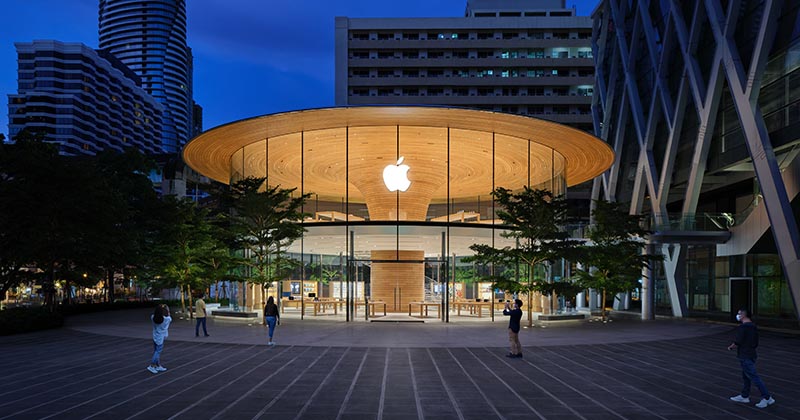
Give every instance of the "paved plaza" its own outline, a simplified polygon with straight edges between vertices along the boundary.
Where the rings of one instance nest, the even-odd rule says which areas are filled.
[[[520,334],[524,349],[524,359],[506,359],[506,330],[503,321],[410,324],[343,322],[285,317],[275,336],[277,347],[266,347],[264,326],[209,321],[209,337],[194,338],[194,323],[175,319],[161,359],[168,371],[154,375],[145,370],[152,350],[148,311],[134,310],[74,316],[63,329],[0,338],[0,351],[6,364],[0,389],[0,419],[55,418],[158,419],[440,419],[800,419],[800,335],[762,332],[758,369],[777,402],[765,410],[727,400],[742,386],[736,354],[725,350],[733,331],[732,326],[680,321],[586,323],[557,327],[525,329]],[[751,396],[755,404],[758,392],[754,389]]]

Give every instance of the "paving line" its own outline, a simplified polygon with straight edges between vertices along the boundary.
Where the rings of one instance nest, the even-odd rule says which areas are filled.
[[[211,420],[217,419],[224,414],[234,405],[238,403],[243,400],[257,390],[264,384],[271,379],[280,372],[287,368],[295,361],[308,351],[312,347],[306,347],[302,351],[280,367],[267,377],[263,379],[255,386],[251,387],[251,389],[245,393],[241,395],[235,400],[228,404],[227,406],[212,417]],[[295,348],[292,345],[291,348]],[[174,416],[170,418],[174,418]]]
[[[107,369],[105,362],[129,357],[142,352],[139,350],[135,350],[127,353],[116,353],[111,357],[104,359],[97,359],[93,358],[89,355],[80,358],[92,360],[82,365],[71,365],[64,368],[28,378],[29,379],[37,379],[43,377],[49,378],[47,380],[38,382],[22,387],[16,386],[13,390],[0,393],[0,397],[9,394],[26,390],[47,384],[53,382],[61,381],[64,377],[63,372],[74,369],[78,369],[83,373],[96,369]],[[82,379],[89,379],[106,374],[127,368],[127,366],[122,368],[118,368],[111,371],[105,370],[100,374],[89,377],[82,377]],[[72,384],[67,384],[54,388],[47,388],[46,392],[50,392],[54,390],[72,386]],[[0,404],[0,407],[16,402],[17,400]],[[71,361],[62,361],[57,364],[71,363]],[[91,367],[88,369],[84,368]]]
[[[357,370],[354,375],[347,393],[346,394],[339,411],[337,414],[336,420],[340,420],[344,412],[345,408],[354,389],[358,378],[360,374],[367,359],[367,357],[371,348],[367,348],[364,354]]]
[[[150,409],[171,399],[177,395],[190,390],[191,388],[209,380],[227,371],[245,363],[255,357],[262,356],[258,351],[256,354],[224,369],[198,382],[195,382],[191,387],[187,387],[180,391],[172,394],[168,397],[128,417],[128,418],[132,418]],[[228,381],[228,384],[218,387],[218,389],[205,396],[191,405],[176,413],[169,418],[173,418],[187,411],[220,392],[232,383]],[[242,374],[242,376],[251,373],[258,368],[271,361],[290,349],[290,347],[284,349],[280,352],[274,355]]]
[[[6,416],[0,418],[0,420],[11,417],[16,414],[23,413],[42,406],[71,397],[75,394],[84,392],[105,386],[109,383],[132,376],[141,376],[141,371],[137,369],[136,372],[131,373],[91,387],[82,389],[73,394],[65,395],[55,399],[52,399],[37,405],[28,407],[23,410],[18,411]],[[70,407],[61,411],[52,414],[44,418],[53,417],[71,409],[76,408],[103,397],[146,381],[154,379],[156,375],[150,375],[145,379],[139,380],[125,387],[103,394],[92,399]],[[177,369],[184,366],[196,363],[197,359],[192,360],[172,369]],[[218,353],[225,351],[225,349],[221,349],[218,351],[207,355],[201,358],[202,359],[216,355]]]
[[[738,381],[739,375],[739,370],[736,357],[730,352],[725,352],[727,357],[732,360],[727,363],[718,362],[719,357],[704,357],[700,360],[686,356],[680,356],[680,359],[689,363],[699,363],[715,366],[713,374],[724,376],[730,376]],[[760,368],[759,371],[760,377],[768,379],[764,382],[775,383],[786,383],[788,389],[796,389],[797,379],[788,379],[772,374],[773,370]],[[682,376],[692,376],[693,369],[682,367],[686,365],[679,364],[675,371],[682,372],[688,372]],[[665,362],[664,359],[652,354],[647,354],[643,356],[655,362]],[[704,347],[697,351],[710,353],[712,350],[708,347]],[[718,385],[718,381],[711,384],[723,392],[722,386]],[[781,372],[785,373],[788,367],[781,365]],[[636,348],[626,343],[625,347],[631,347]],[[787,406],[788,409],[800,412]],[[679,348],[682,350],[687,350],[687,348]],[[667,360],[672,364],[673,360]],[[759,357],[760,361],[765,358]],[[761,367],[764,366],[762,361]],[[729,391],[729,388],[724,389]]]
[[[505,420],[506,417],[499,411],[492,401],[488,398],[479,385],[472,377],[457,358],[455,356],[449,348],[445,348],[447,352],[453,360],[459,367],[485,401],[492,409],[499,418]],[[512,389],[511,392],[516,396],[535,414],[541,415]],[[498,381],[510,389],[504,381],[500,380]],[[496,377],[498,376],[492,372],[491,373]]]
[[[562,380],[556,376],[551,374],[528,360],[523,360],[523,362],[558,382],[596,404],[615,416],[622,418],[627,418],[608,407]],[[520,372],[517,368],[501,358],[487,348],[483,348],[483,350],[516,372],[526,380],[543,390],[572,412],[577,416],[585,419],[585,417],[560,399]],[[502,378],[495,374],[493,369],[488,366],[470,349],[466,349],[475,359],[500,380],[502,381]],[[570,369],[564,369],[571,373]],[[656,417],[664,419],[660,415]],[[603,388],[593,384],[597,387],[602,389]]]
[[[706,388],[702,388],[694,387],[681,381],[680,386],[684,388],[690,388],[698,391],[702,393],[713,397],[716,399],[721,398],[720,394],[707,391]],[[667,371],[668,370],[658,365],[665,362],[658,359],[654,361],[658,363],[652,363],[648,362],[642,358],[638,358],[639,361],[647,365],[651,369],[659,369],[663,371]],[[668,372],[673,376],[677,375],[686,378],[692,378],[695,376],[682,373],[685,369],[681,368],[674,370],[669,370]],[[747,405],[749,409],[765,413],[768,415],[775,416],[775,414]],[[594,349],[615,355],[614,351],[602,349],[606,346],[599,346]],[[788,410],[800,414],[800,410],[787,406],[782,406],[782,409]],[[737,370],[727,369],[726,374],[731,374]],[[614,360],[611,356],[605,356],[607,359]],[[793,385],[796,385],[796,382],[789,382]],[[645,358],[653,358],[650,356],[645,356]],[[800,417],[800,416],[795,416],[794,418]]]
[[[634,391],[651,397],[672,407],[677,408],[691,415],[692,413],[678,405],[646,392],[641,389],[622,381],[617,380],[618,383]],[[591,364],[596,361],[584,357],[588,362],[580,365],[582,369],[590,370],[595,373],[604,377],[608,377],[614,380],[614,377],[607,375],[607,373],[600,370],[591,368]],[[549,348],[542,347],[538,350],[550,352],[557,357],[561,358],[570,363],[575,363],[575,360],[569,358],[556,351]],[[636,403],[635,405],[644,409],[651,415],[654,417],[664,418],[664,417],[651,411],[646,407]],[[558,349],[563,350],[563,347]]]
[[[127,364],[122,367],[111,370],[107,370],[101,373],[88,377],[80,377],[80,380],[76,383],[84,382],[95,378],[107,376],[112,373],[119,371],[130,370],[130,365]],[[12,404],[19,404],[19,402],[29,399],[41,399],[40,395],[36,393],[32,393],[32,394],[24,398],[9,401],[0,405],[0,407]],[[69,382],[61,386],[48,388],[46,392],[50,392],[61,389],[75,387],[76,382]],[[63,396],[55,400],[45,402],[31,408],[36,408],[49,403],[53,401],[57,401],[75,394],[85,391],[87,389],[83,389],[67,396]],[[138,374],[139,370],[137,369],[136,373],[134,373],[123,376],[123,378],[134,374]],[[186,357],[180,357],[176,360],[186,359]],[[55,380],[60,380],[64,378],[59,378]],[[95,387],[89,388],[90,389],[97,388]]]
[[[170,393],[169,396],[154,404],[127,417],[126,419],[131,419],[171,399],[180,394],[188,391],[192,388],[228,371],[237,367],[245,364],[254,358],[261,356],[260,352],[255,352],[253,355],[235,363],[211,375],[206,377],[198,382],[194,382],[191,386],[183,388],[182,390],[174,393]],[[153,391],[149,391],[143,394],[140,394],[125,401],[123,401],[94,414],[92,416],[86,417],[86,419],[94,417],[104,412],[114,408]],[[259,367],[268,361],[282,353],[279,354],[275,355],[258,365]],[[248,371],[247,373],[253,372],[254,368]],[[190,375],[200,370],[197,370],[188,374]],[[167,385],[169,383],[161,385]]]
[[[334,366],[330,369],[328,373],[313,393],[309,396],[307,401],[301,409],[300,409],[295,417],[295,420],[299,420],[311,404],[313,400],[319,393],[323,387],[323,386],[327,384],[329,380],[333,375],[339,365],[346,355],[350,352],[351,348],[349,346],[342,354]]]
[[[720,399],[719,395],[713,394],[696,387],[689,386],[684,383],[670,380],[668,375],[663,377],[664,381],[677,382],[674,386],[665,387],[663,382],[659,383],[655,383],[652,381],[633,374],[630,370],[626,371],[611,366],[605,365],[605,369],[612,369],[625,375],[632,376],[637,379],[641,380],[678,395],[682,398],[687,398],[700,403],[703,405],[714,408],[727,413],[732,416],[743,419],[747,419],[747,417],[741,417],[736,413],[718,405],[714,405],[703,400],[691,396],[700,393],[711,395],[716,399]],[[625,365],[631,369],[635,369],[653,374],[652,370],[637,367],[634,363],[628,361]],[[680,393],[676,391],[671,391],[674,389],[691,389],[698,392],[693,393],[690,395]],[[598,354],[597,357],[603,357],[614,362],[612,358]],[[688,411],[674,404],[670,404],[690,414]],[[648,363],[650,369],[659,367]],[[597,359],[589,359],[589,361],[597,363]],[[593,347],[594,350],[598,350],[597,347]],[[764,413],[771,415],[769,412]]]
[[[454,409],[460,420],[466,420],[454,397],[453,391],[444,379],[444,377],[440,368],[436,362],[430,349],[431,348],[426,348],[429,357],[432,362],[434,367],[447,394]]]
[[[383,420],[383,413],[385,398],[387,381],[389,362],[389,357],[391,352],[391,348],[386,348],[385,356],[384,361],[384,367],[382,380],[381,387],[381,391],[379,399],[379,404],[378,409],[377,420]]]
[[[59,353],[55,356],[47,356],[51,362],[47,364],[40,364],[35,368],[26,368],[27,363],[19,363],[22,367],[19,373],[8,373],[4,372],[3,379],[3,385],[13,389],[15,391],[19,389],[15,382],[20,382],[12,379],[15,376],[21,376],[21,380],[26,380],[37,379],[41,377],[51,377],[56,376],[62,371],[75,368],[77,366],[68,363],[72,363],[72,359],[91,360],[93,361],[79,366],[94,365],[98,362],[97,355],[108,355],[108,350],[120,347],[117,343],[108,343],[108,345],[99,350],[87,352],[79,349],[73,352],[67,353]],[[3,355],[8,360],[19,360],[23,356],[17,357]],[[28,349],[26,354],[29,358],[35,349]],[[117,353],[111,352],[110,359],[114,359]],[[53,371],[53,366],[63,366],[59,369]],[[8,392],[0,393],[0,396],[7,394]],[[43,373],[36,375],[38,371],[43,371]],[[78,356],[68,357],[71,354],[74,354]],[[35,351],[39,352],[38,347]]]
[[[407,358],[408,356],[409,367],[414,395],[417,412],[418,420],[424,420],[424,415],[422,409],[421,402],[416,381],[416,376],[409,348],[406,348]]]
[[[274,405],[289,389],[293,385],[303,376],[300,374],[295,377],[289,384],[285,386],[283,390],[273,397],[271,401],[252,417],[252,419],[257,419],[264,415],[268,409]],[[327,347],[319,356],[302,371],[304,373],[308,372],[314,365],[319,362],[325,354],[327,354],[331,347]]]

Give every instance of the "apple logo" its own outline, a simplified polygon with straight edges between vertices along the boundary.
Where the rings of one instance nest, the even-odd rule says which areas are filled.
[[[402,164],[404,157],[400,157],[395,165],[387,165],[383,171],[383,179],[386,186],[390,192],[399,191],[404,192],[408,189],[411,183],[407,176],[407,174],[410,168],[408,165]]]

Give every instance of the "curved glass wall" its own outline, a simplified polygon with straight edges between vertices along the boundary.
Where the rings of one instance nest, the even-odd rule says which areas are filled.
[[[501,236],[502,231],[491,192],[498,187],[519,190],[526,186],[550,190],[559,196],[566,193],[566,160],[557,151],[531,140],[488,132],[435,127],[397,126],[350,126],[288,134],[253,142],[232,154],[230,165],[230,182],[247,177],[266,177],[269,185],[297,189],[296,194],[311,193],[303,211],[309,215],[303,222],[307,233],[288,250],[301,265],[284,281],[267,290],[282,302],[284,314],[340,320],[361,320],[394,313],[453,321],[470,318],[492,319],[506,297],[480,278],[516,268],[482,266],[462,261],[473,252],[468,247],[479,242],[499,247],[515,245]],[[258,290],[242,290],[253,309],[258,309],[265,298]]]

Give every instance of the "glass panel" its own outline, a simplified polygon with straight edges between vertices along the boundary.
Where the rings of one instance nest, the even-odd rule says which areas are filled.
[[[264,140],[245,146],[244,151],[243,167],[245,177],[266,177],[266,140]]]
[[[494,217],[492,206],[492,137],[491,133],[451,129],[450,134],[450,206],[451,212],[448,213],[443,200],[438,198],[446,195],[439,193],[434,198],[434,203],[429,210],[429,216],[431,220],[461,223],[478,223],[491,224]]]
[[[230,163],[230,180],[232,184],[244,178],[245,177],[244,172],[243,157],[244,153],[243,148],[233,153]]]
[[[438,201],[447,200],[448,189],[447,184],[447,128],[400,126],[399,131],[399,144],[397,155],[397,162],[392,161],[386,162],[386,169],[382,169],[385,176],[396,178],[400,189],[396,196],[397,203],[399,203],[399,220],[405,220],[424,221],[429,211],[429,206],[434,198]],[[402,190],[406,185],[408,190]],[[436,221],[446,221],[446,217],[444,219]],[[406,173],[409,184],[406,180]]]
[[[388,165],[393,165],[398,161],[397,150],[397,126],[381,126],[379,127],[349,127],[349,163],[350,197],[351,213],[369,220],[396,220],[398,216],[397,209],[397,193],[389,191],[384,183],[383,176],[384,168]]]

